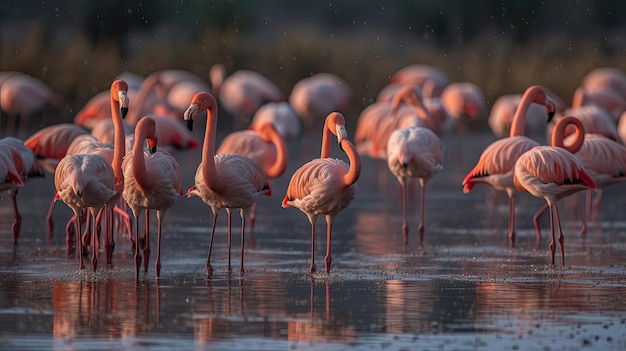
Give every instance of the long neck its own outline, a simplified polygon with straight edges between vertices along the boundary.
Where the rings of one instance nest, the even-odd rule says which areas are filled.
[[[270,168],[266,170],[266,176],[269,178],[276,178],[280,176],[285,172],[287,165],[288,153],[286,143],[273,128],[270,132],[271,143],[275,146],[276,150],[276,156],[275,161]]]
[[[582,146],[584,142],[584,129],[582,123],[578,119],[571,117],[563,117],[556,125],[552,137],[551,142],[552,146],[563,148],[570,152],[574,154],[579,151]],[[574,126],[575,130],[574,140],[569,145],[565,145],[565,133],[566,129],[570,124]]]
[[[358,179],[360,175],[361,169],[361,161],[359,156],[353,144],[347,139],[343,139],[341,143],[343,149],[348,157],[350,164],[348,172],[345,174],[344,179],[345,185],[351,185],[355,183]]]
[[[217,118],[218,116],[216,103],[211,105],[207,110],[207,120],[203,144],[201,165],[203,174],[205,181],[209,184],[211,189],[218,191],[223,188],[223,184],[217,173],[214,157],[215,153],[215,145],[217,125]]]
[[[525,133],[525,126],[527,113],[531,104],[535,102],[538,98],[539,90],[537,89],[530,89],[523,95],[515,111],[510,131],[510,137],[517,136],[523,136]]]
[[[334,135],[331,130],[332,126],[329,125],[328,118],[324,125],[322,141],[321,152],[320,158],[327,158],[331,157],[332,149],[332,139]]]
[[[144,155],[143,146],[146,140],[146,133],[140,130],[135,134],[135,139],[133,148],[132,153],[132,172],[137,183],[142,189],[147,189],[148,179]]]
[[[137,93],[135,98],[130,105],[128,113],[129,120],[134,121],[138,121],[144,111],[147,98],[154,89],[156,85],[159,77],[155,74],[149,74],[143,81],[138,92]]]
[[[126,153],[125,134],[120,108],[120,103],[112,98],[111,101],[111,112],[114,129],[114,150],[112,164],[113,169],[117,183],[123,183],[124,181],[123,173],[121,164],[123,158]]]

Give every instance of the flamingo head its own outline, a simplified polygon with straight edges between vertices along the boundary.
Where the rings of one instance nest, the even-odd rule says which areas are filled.
[[[199,92],[193,97],[190,105],[185,112],[183,117],[187,124],[188,129],[191,131],[193,130],[193,120],[198,114],[208,110],[212,114],[216,113],[217,104],[216,100],[212,95],[207,92]]]
[[[123,80],[115,80],[112,84],[111,88],[112,92],[111,96],[117,97],[117,102],[119,103],[121,112],[122,118],[125,118],[128,112],[129,105],[128,90],[128,84]]]

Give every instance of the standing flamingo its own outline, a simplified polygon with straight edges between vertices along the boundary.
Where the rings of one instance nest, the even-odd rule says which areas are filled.
[[[477,183],[481,183],[491,186],[497,190],[506,191],[509,198],[509,215],[508,234],[510,247],[514,247],[515,239],[514,219],[515,215],[515,187],[513,183],[513,174],[516,160],[525,152],[538,145],[536,141],[524,136],[524,127],[526,114],[532,103],[543,105],[548,113],[548,121],[552,118],[554,111],[554,105],[542,87],[535,85],[526,89],[524,94],[515,113],[512,126],[510,130],[510,137],[496,140],[483,151],[477,164],[467,175],[462,182],[464,194],[470,192]]]
[[[55,187],[58,195],[74,212],[76,219],[76,234],[80,269],[84,268],[82,257],[82,247],[80,231],[80,218],[83,210],[88,210],[93,218],[97,215],[103,207],[116,194],[114,173],[110,163],[106,158],[98,154],[78,154],[65,156],[59,163],[55,171]],[[92,251],[91,262],[92,268],[95,272],[97,261],[97,252],[96,235],[92,235]],[[92,233],[95,233],[95,221],[93,221]]]
[[[558,210],[557,202],[564,197],[585,189],[596,189],[596,185],[587,173],[579,159],[573,153],[582,147],[583,137],[581,130],[577,128],[577,132],[581,136],[576,138],[575,143],[566,147],[544,146],[538,146],[526,152],[519,157],[515,165],[514,176],[514,183],[517,191],[527,191],[536,197],[545,199],[550,209],[550,221],[552,240],[549,246],[551,254],[551,265],[555,265],[555,230],[558,230],[558,238],[561,255],[561,265],[564,266],[564,242]],[[552,143],[555,143],[560,133],[555,133]]]
[[[408,194],[407,178],[418,178],[421,186],[420,209],[420,222],[418,226],[418,231],[421,245],[423,241],[424,229],[424,218],[425,186],[429,179],[443,169],[443,145],[441,140],[434,132],[427,128],[417,127],[410,127],[395,130],[391,135],[388,142],[387,151],[387,155],[388,166],[390,170],[397,178],[402,188],[402,209],[403,221],[402,228],[405,246],[408,240],[407,208]]]
[[[274,125],[268,122],[255,126],[254,129],[234,132],[228,135],[222,142],[216,154],[239,154],[253,159],[259,163],[265,172],[267,179],[272,179],[280,177],[285,171],[287,167],[288,153],[286,143],[278,133]],[[250,212],[250,229],[254,228],[254,223],[256,212],[256,201],[252,206]]]
[[[228,214],[228,270],[231,271],[230,255],[231,251],[231,221],[233,209],[239,209],[242,221],[240,274],[244,273],[244,247],[246,216],[249,209],[257,201],[261,195],[271,195],[271,189],[261,165],[249,157],[235,154],[215,154],[215,143],[217,127],[218,107],[214,97],[206,92],[199,92],[194,97],[184,115],[188,128],[192,131],[194,118],[200,113],[207,111],[207,121],[202,152],[202,159],[195,176],[195,185],[188,190],[187,197],[198,196],[211,207],[213,214],[213,221],[206,265],[206,271],[209,275],[213,270],[210,261],[217,218],[220,209],[225,208]]]
[[[213,96],[218,96],[222,107],[233,117],[233,129],[238,130],[242,124],[247,124],[255,112],[264,104],[268,102],[278,102],[287,100],[285,95],[276,84],[258,72],[240,69],[236,71],[227,77],[225,67],[221,64],[216,64],[211,67],[210,76]]]
[[[295,207],[306,214],[311,224],[311,259],[310,272],[316,272],[314,260],[315,225],[318,215],[324,215],[327,223],[327,247],[325,259],[326,272],[330,274],[330,267],[332,259],[331,252],[331,243],[332,225],[335,218],[340,211],[348,206],[355,196],[357,191],[357,183],[361,170],[361,163],[360,158],[353,144],[348,140],[344,117],[341,113],[333,112],[327,116],[323,131],[321,154],[320,158],[315,159],[305,164],[295,171],[289,183],[287,191],[282,203],[283,208],[291,206]],[[331,158],[331,133],[336,136],[341,147],[348,157],[350,165],[340,160]]]
[[[139,254],[139,221],[141,214],[144,210],[156,210],[158,223],[157,234],[157,251],[155,265],[156,276],[159,277],[161,267],[160,252],[162,221],[167,211],[182,193],[181,174],[181,169],[174,157],[167,153],[156,151],[157,139],[156,123],[151,117],[143,117],[137,124],[135,131],[135,142],[131,153],[124,157],[122,165],[124,181],[124,189],[122,195],[131,209],[135,218],[135,277],[138,281],[141,262]],[[149,245],[149,237],[146,237],[143,252],[146,272],[150,254]],[[149,153],[144,152],[144,144],[147,140]]]

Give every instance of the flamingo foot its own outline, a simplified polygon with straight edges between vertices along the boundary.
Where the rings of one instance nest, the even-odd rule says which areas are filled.
[[[315,264],[311,264],[310,268],[310,272],[313,273],[317,272],[316,271],[316,267]]]

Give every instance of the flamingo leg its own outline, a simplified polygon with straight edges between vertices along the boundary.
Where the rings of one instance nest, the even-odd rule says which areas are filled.
[[[217,219],[217,212],[214,212],[212,227],[209,246],[208,251],[206,266],[206,272],[207,274],[212,273],[213,269],[210,263],[211,254],[216,225]]]
[[[114,225],[114,221],[115,205],[111,209],[107,204],[107,211],[108,217],[106,223],[107,223],[105,248],[106,254],[107,264],[112,264],[112,256],[115,246],[114,235],[113,231]]]
[[[66,226],[66,246],[67,254],[70,255],[72,251],[72,242],[74,233],[73,232],[75,229],[75,221],[77,220],[77,216],[73,215],[67,223]]]
[[[96,271],[97,266],[98,244],[98,238],[95,234],[98,221],[94,220],[91,221],[92,229],[91,244],[92,248],[91,253],[91,263],[92,271]],[[98,218],[101,214],[103,212],[101,208],[98,212]],[[91,213],[90,217],[93,217],[93,213]]]
[[[83,265],[82,250],[82,242],[81,230],[80,215],[77,211],[75,215],[76,219],[76,228],[75,232],[77,249],[78,250],[79,264],[79,269],[81,270],[85,268],[84,263]]]
[[[541,230],[539,220],[541,216],[548,208],[548,204],[546,203],[539,209],[533,217],[533,222],[535,227],[536,235],[536,243],[535,250],[539,249],[539,247],[541,240]]]
[[[314,259],[315,239],[315,221],[311,220],[311,257],[310,272],[312,273],[316,272],[316,268]]]
[[[589,211],[585,211],[582,207],[579,202],[577,202],[579,211],[579,213],[581,220],[581,237],[584,238],[586,237],[587,228],[586,223],[586,219]],[[572,196],[576,196],[579,194],[576,194]],[[588,192],[587,194],[589,196],[590,196]],[[587,209],[589,208],[588,206]]]
[[[160,257],[161,232],[162,222],[162,217],[160,212],[157,212],[157,219],[158,223],[157,232],[157,248],[155,264],[156,277],[158,278],[160,275],[161,266]]]
[[[12,225],[12,230],[14,238],[14,245],[17,245],[19,236],[20,234],[22,219],[17,204],[17,197],[18,189],[15,189],[12,193],[11,195],[14,213],[15,215],[14,221]]]
[[[147,208],[145,211],[145,221],[144,236],[143,249],[144,267],[144,271],[147,272],[148,270],[149,260],[151,249],[150,251],[149,229],[150,224],[149,221],[149,211]]]
[[[515,194],[510,194],[509,197],[509,222],[508,231],[509,247],[514,249],[515,245]]]
[[[241,241],[241,251],[240,264],[240,268],[239,272],[242,276],[244,272],[244,251],[245,233],[246,219],[242,212],[241,216],[242,220]]]
[[[256,217],[256,212],[257,202],[254,202],[251,207],[249,217],[249,232],[253,232],[251,231],[253,230]]]
[[[139,253],[140,240],[139,235],[139,221],[141,213],[141,211],[138,211],[138,213],[135,217],[135,253],[134,257],[135,265],[135,273],[136,283],[139,279],[139,272],[142,258]]]
[[[563,268],[564,264],[564,237],[562,231],[559,215],[558,208],[558,204],[555,203],[554,208],[554,212],[555,224],[558,230],[558,239],[561,255],[561,265]]]
[[[594,201],[593,200],[592,215],[588,218],[591,218],[597,220],[599,215],[599,211],[600,203],[602,197],[603,191],[599,187],[596,191],[596,195]],[[588,195],[589,193],[591,197],[591,190],[588,190]]]
[[[549,245],[551,256],[551,265],[554,266],[555,250],[555,230],[554,215],[553,206],[549,203],[548,202],[550,213],[550,223],[551,233],[552,239]]]
[[[47,213],[46,217],[48,241],[50,242],[52,238],[53,232],[54,222],[53,224],[52,216],[56,201],[59,199],[58,194],[55,194],[55,195],[52,200]]]
[[[420,198],[420,215],[418,228],[419,236],[419,246],[421,247],[423,242],[424,232],[424,224],[425,202],[425,184],[422,178],[420,178],[420,188],[421,186],[420,193],[421,191]]]
[[[331,244],[332,224],[335,216],[327,215],[326,214],[327,230],[327,246],[325,260],[325,264],[326,272],[330,274],[330,269],[332,260],[331,249]]]
[[[230,210],[227,210],[228,215],[227,224],[227,236],[228,256],[228,266],[227,268],[229,273],[232,272],[231,265],[231,226],[232,214]]]
[[[406,180],[401,181],[401,190],[402,222],[402,226],[403,242],[406,249],[408,242],[408,226],[407,211],[408,203],[407,205],[408,199],[408,188]]]

